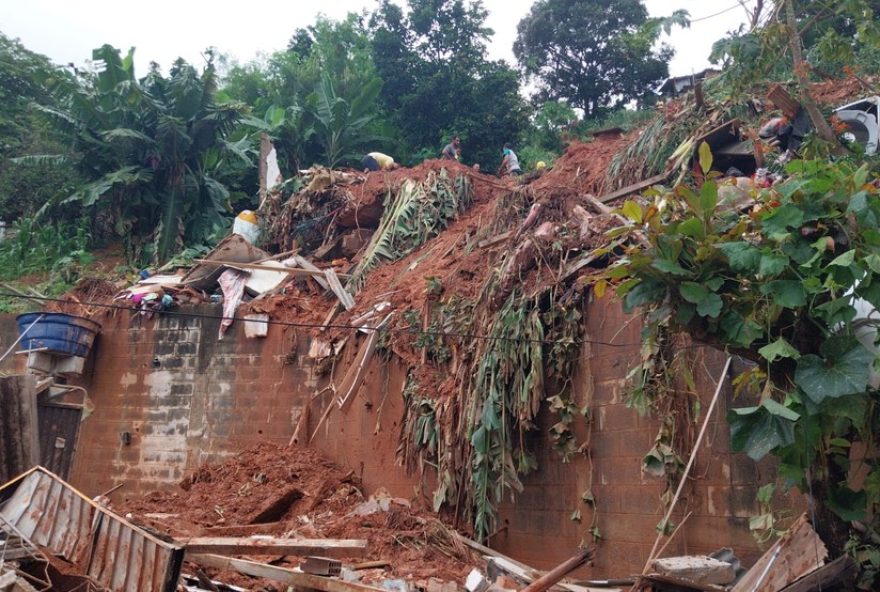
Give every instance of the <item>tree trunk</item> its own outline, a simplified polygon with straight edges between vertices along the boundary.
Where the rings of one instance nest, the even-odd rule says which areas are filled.
[[[845,152],[829,125],[820,112],[816,103],[810,92],[809,85],[809,80],[807,72],[808,67],[803,58],[800,38],[795,17],[794,0],[784,0],[785,4],[786,27],[788,31],[789,43],[793,58],[793,66],[800,92],[800,100],[820,138],[831,143],[836,154],[841,154]]]

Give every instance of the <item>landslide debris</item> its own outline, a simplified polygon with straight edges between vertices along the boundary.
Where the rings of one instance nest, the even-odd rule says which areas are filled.
[[[298,538],[367,539],[368,550],[365,556],[342,561],[348,565],[374,560],[388,560],[389,568],[361,572],[365,581],[404,577],[413,581],[430,578],[459,582],[482,560],[451,536],[449,528],[428,511],[412,506],[408,501],[375,492],[372,500],[379,499],[387,511],[370,504],[355,473],[341,468],[310,449],[283,447],[263,442],[219,463],[202,465],[174,491],[158,491],[120,502],[114,509],[137,523],[178,538],[190,536],[249,536],[255,534],[254,525],[262,510],[285,497],[290,505],[263,527],[256,527],[260,534]],[[217,580],[251,589],[276,590],[279,584],[233,573],[208,570]],[[287,556],[272,559],[273,564],[292,568],[298,566],[304,558]],[[300,496],[287,495],[292,489],[301,492]]]

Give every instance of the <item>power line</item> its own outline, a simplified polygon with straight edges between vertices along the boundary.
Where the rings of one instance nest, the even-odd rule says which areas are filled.
[[[461,339],[550,344],[565,344],[572,343],[578,345],[588,344],[611,347],[628,347],[641,346],[641,343],[615,343],[592,340],[578,340],[572,341],[532,339],[509,337],[497,337],[468,333],[460,333],[422,330],[411,327],[395,329],[360,325],[300,323],[270,319],[265,321],[249,319],[242,317],[206,314],[168,310],[154,310],[149,312],[177,317],[264,323],[263,324],[305,329],[337,329],[378,331],[383,330],[392,333],[398,333],[439,337],[452,337]],[[78,301],[74,302],[60,298],[42,297],[19,294],[0,292],[0,297],[4,297],[60,303],[68,305],[75,305],[127,311],[137,313],[146,311],[136,307],[94,302]]]
[[[716,13],[697,18],[691,19],[690,23],[700,22],[706,20],[722,15],[735,9],[743,7],[743,4],[738,3]]]

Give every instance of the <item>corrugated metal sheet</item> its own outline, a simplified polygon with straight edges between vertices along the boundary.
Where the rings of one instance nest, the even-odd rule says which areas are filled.
[[[45,468],[38,467],[0,488],[0,514],[32,542],[76,564],[88,575],[114,592],[171,592],[175,590],[184,553],[182,548],[162,541],[96,504]]]
[[[82,406],[62,403],[45,402],[38,405],[40,451],[40,464],[62,478],[67,480],[72,465],[82,417]]]

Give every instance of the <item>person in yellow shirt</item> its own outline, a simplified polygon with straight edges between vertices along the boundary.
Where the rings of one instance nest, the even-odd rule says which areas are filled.
[[[400,165],[396,163],[393,158],[385,154],[378,152],[371,152],[364,156],[362,160],[362,166],[365,172],[384,170],[392,170],[400,167]]]

